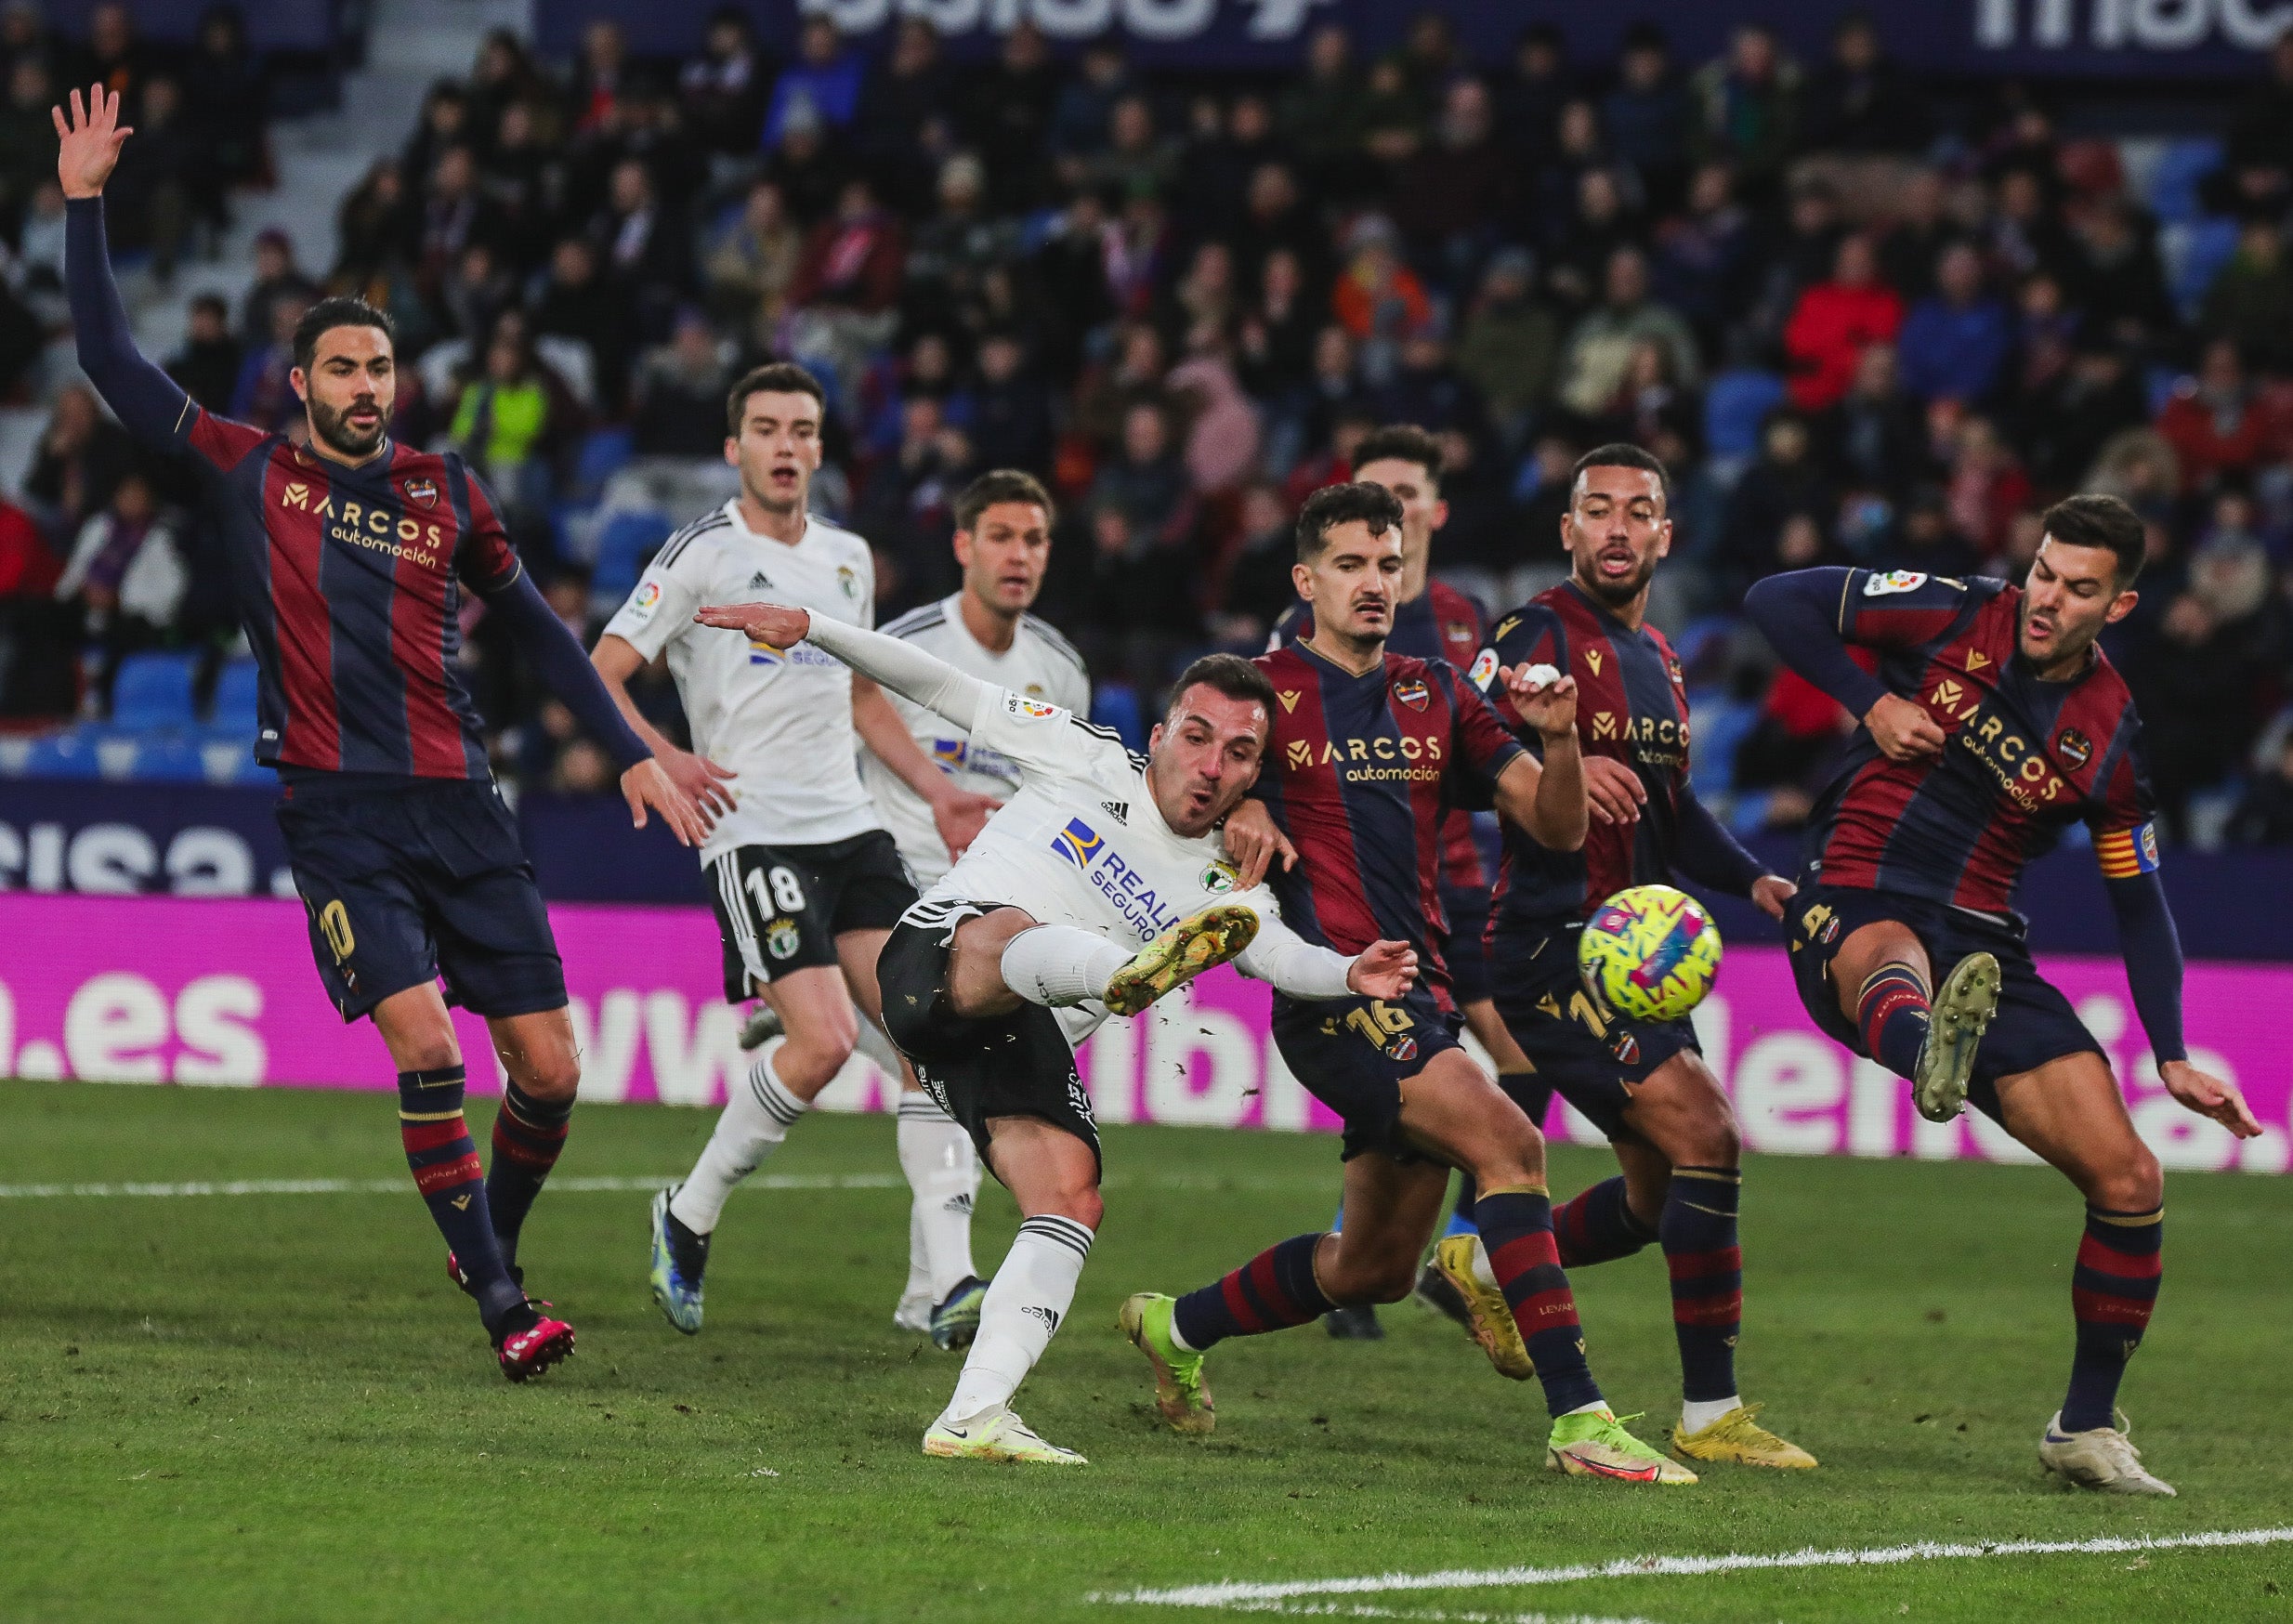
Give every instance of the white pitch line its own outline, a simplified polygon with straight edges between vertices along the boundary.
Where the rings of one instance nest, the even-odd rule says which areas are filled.
[[[2031,1540],[1971,1543],[1921,1542],[1893,1547],[1801,1551],[1766,1554],[1730,1553],[1711,1556],[1646,1555],[1570,1566],[1445,1571],[1274,1583],[1225,1582],[1168,1589],[1089,1593],[1087,1602],[1270,1611],[1262,1604],[1306,1595],[1364,1594],[1415,1591],[1542,1586],[1605,1578],[1698,1576],[1750,1570],[1885,1565],[1927,1560],[2072,1553],[2115,1553],[2259,1546],[2293,1541],[2293,1526],[2153,1538],[2105,1537],[2077,1540]]]
[[[1238,1604],[1232,1610],[1272,1614],[1284,1617],[1395,1619],[1409,1624],[1656,1624],[1655,1620],[1637,1615],[1627,1617],[1575,1614],[1455,1612],[1435,1609],[1404,1611],[1365,1604],[1265,1602]]]

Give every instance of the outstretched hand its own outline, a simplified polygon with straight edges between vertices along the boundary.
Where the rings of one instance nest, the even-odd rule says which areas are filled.
[[[1395,1001],[1406,996],[1417,979],[1418,959],[1414,949],[1405,942],[1382,940],[1373,943],[1355,960],[1347,976],[1347,985],[1356,994],[1383,1001]]]
[[[2212,1076],[2185,1060],[2166,1062],[2158,1067],[2159,1075],[2174,1098],[2187,1109],[2219,1122],[2239,1139],[2258,1137],[2262,1131],[2235,1083]]]
[[[71,91],[69,119],[62,106],[51,107],[52,121],[59,140],[58,168],[59,183],[67,200],[98,197],[117,163],[123,144],[133,129],[118,127],[120,97],[98,84],[90,87],[85,106],[79,89]]]
[[[649,757],[627,769],[622,776],[621,786],[632,814],[635,828],[647,827],[649,807],[658,811],[682,845],[694,846],[707,838],[708,827],[689,796],[673,780],[658,761]]]
[[[1238,871],[1238,889],[1250,889],[1261,883],[1278,857],[1285,872],[1295,867],[1299,852],[1277,826],[1263,802],[1245,798],[1229,814],[1221,830],[1226,854]]]
[[[702,607],[694,616],[695,622],[709,626],[741,631],[753,639],[777,649],[787,649],[805,640],[810,629],[810,614],[804,609],[762,603]]]

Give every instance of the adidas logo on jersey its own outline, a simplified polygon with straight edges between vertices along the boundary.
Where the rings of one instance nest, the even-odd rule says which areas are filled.
[[[773,584],[764,572],[760,570],[753,574],[747,586],[751,590],[763,589],[771,590]]]
[[[1102,808],[1120,825],[1127,826],[1127,803],[1107,801],[1101,803]]]

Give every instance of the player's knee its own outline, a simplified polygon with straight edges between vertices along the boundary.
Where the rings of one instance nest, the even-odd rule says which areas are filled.
[[[1739,1163],[1741,1153],[1741,1134],[1732,1114],[1723,1112],[1716,1117],[1698,1120],[1682,1137],[1681,1153],[1674,1158],[1676,1165],[1732,1168]]]
[[[438,1071],[462,1065],[462,1056],[450,1032],[435,1036],[400,1041],[394,1046],[400,1070]]]
[[[846,1009],[821,1020],[806,1022],[801,1029],[793,1030],[775,1056],[774,1067],[783,1083],[794,1090],[825,1086],[851,1058],[858,1040],[857,1013]]]
[[[1481,1146],[1471,1172],[1485,1191],[1543,1182],[1546,1162],[1544,1138],[1537,1127],[1516,1113],[1517,1120],[1494,1133]]]
[[[1046,1211],[1081,1225],[1095,1232],[1103,1221],[1104,1204],[1095,1184],[1080,1184],[1059,1190]]]
[[[2112,1211],[2147,1212],[2163,1204],[2163,1179],[2160,1165],[2146,1145],[2138,1144],[2133,1153],[2094,1181],[2087,1195],[2090,1204]]]
[[[520,1070],[519,1086],[537,1100],[553,1104],[572,1100],[577,1093],[581,1075],[578,1054],[570,1051],[529,1059]]]

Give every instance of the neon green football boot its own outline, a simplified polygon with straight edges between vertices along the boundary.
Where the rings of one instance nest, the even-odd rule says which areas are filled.
[[[1146,945],[1109,978],[1103,1000],[1113,1014],[1133,1017],[1160,999],[1214,966],[1232,960],[1248,948],[1258,931],[1257,914],[1246,905],[1220,902],[1177,923]]]
[[[1695,1473],[1630,1434],[1621,1421],[1605,1408],[1555,1417],[1546,1452],[1548,1469],[1561,1473],[1668,1486],[1694,1485],[1699,1480]]]
[[[1161,1293],[1142,1292],[1126,1299],[1119,1313],[1120,1330],[1146,1356],[1155,1373],[1158,1410],[1173,1430],[1187,1434],[1207,1434],[1214,1429],[1214,1405],[1203,1369],[1204,1355],[1179,1348],[1172,1333],[1172,1321],[1176,1300]]]

